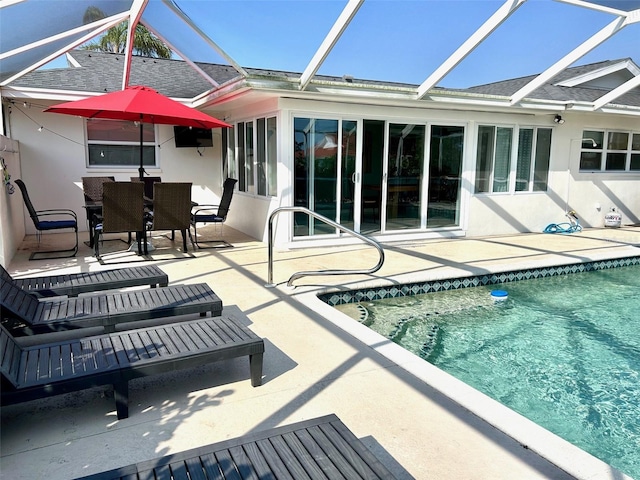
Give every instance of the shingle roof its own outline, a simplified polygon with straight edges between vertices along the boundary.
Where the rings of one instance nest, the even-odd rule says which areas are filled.
[[[76,50],[69,53],[81,67],[38,70],[30,73],[14,82],[13,88],[31,87],[55,90],[110,92],[121,88],[124,58],[122,54]],[[133,56],[129,85],[147,85],[170,97],[179,98],[192,98],[210,90],[214,87],[184,61],[172,59],[162,59]],[[568,102],[593,102],[604,94],[603,89],[577,86],[572,87],[562,86],[557,83],[630,59],[600,62],[566,69],[554,78],[551,83],[547,83],[527,96],[532,99]],[[532,75],[453,91],[509,97],[536,77]],[[232,66],[215,64],[197,63],[200,68],[220,84],[242,77]],[[373,87],[385,86],[416,89],[417,85],[355,79],[345,82],[343,78],[317,75],[313,80],[348,83]],[[246,68],[247,73],[253,78],[276,78],[294,81],[299,78],[300,73],[272,70]],[[640,106],[640,91],[636,88],[615,100],[617,104]]]
[[[611,60],[568,68],[556,76],[551,82],[540,87],[526,97],[543,100],[550,100],[566,102],[593,102],[605,93],[602,88],[592,88],[581,86],[570,87],[557,85],[567,80],[623,62],[629,61],[631,59],[622,59],[618,60]],[[471,87],[465,90],[467,92],[509,97],[531,81],[536,78],[536,74],[531,76],[523,77]],[[616,104],[635,106],[640,106],[640,91],[635,89],[615,99]]]

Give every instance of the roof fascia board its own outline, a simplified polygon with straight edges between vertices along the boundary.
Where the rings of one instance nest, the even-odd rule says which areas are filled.
[[[122,85],[123,90],[127,87],[129,83],[132,57],[132,53],[136,28],[139,22],[143,12],[149,0],[134,0],[134,1],[130,8],[129,13],[130,16],[129,20],[126,45],[125,50],[125,66],[123,74]]]
[[[640,75],[638,75],[619,86],[606,94],[600,97],[595,101],[593,105],[593,109],[596,110],[600,109],[620,96],[628,92],[632,89],[640,86]]]
[[[189,17],[183,12],[170,0],[163,0],[163,3],[179,18],[184,22],[195,32],[221,56],[239,73],[244,77],[247,77],[248,75],[244,68],[229,55],[197,26],[193,23]],[[183,56],[183,58],[187,58]]]
[[[18,87],[4,86],[0,91],[2,98],[20,98],[57,101],[71,101],[101,95],[102,93],[83,91],[61,90],[53,90],[45,88],[23,87]]]
[[[463,60],[496,29],[527,0],[507,0],[503,4],[483,25],[479,28],[448,58],[419,86],[417,92],[418,98],[421,98]]]
[[[640,75],[640,69],[633,62],[626,60],[606,67],[600,68],[584,74],[576,76],[561,82],[559,82],[555,85],[566,87],[574,87],[588,82],[617,72],[626,69],[630,71],[635,76]]]
[[[141,21],[142,24],[164,42],[170,49],[176,53],[199,74],[209,83],[214,87],[218,87],[219,83],[217,82],[211,77],[186,55],[182,51],[176,47],[163,36],[156,30],[151,26],[146,23]]]
[[[612,107],[602,108],[599,112],[610,114],[617,114],[630,115],[640,117],[640,108],[634,107],[622,106],[617,107]]]
[[[564,57],[528,83],[512,95],[511,100],[511,104],[513,105],[519,102],[529,94],[553,78],[580,58],[612,36],[626,26],[626,17],[620,16],[611,22],[587,40],[570,52]]]
[[[112,19],[106,23],[96,21],[102,25],[98,28],[93,30],[77,40],[65,46],[60,49],[12,76],[0,83],[0,87],[6,86],[17,79],[30,72],[35,70],[65,53],[90,40],[104,31],[121,22],[127,17],[128,12],[114,16],[108,18]]]
[[[339,39],[357,12],[364,2],[364,0],[350,0],[347,4],[327,35],[300,77],[300,89],[305,90],[309,83]]]

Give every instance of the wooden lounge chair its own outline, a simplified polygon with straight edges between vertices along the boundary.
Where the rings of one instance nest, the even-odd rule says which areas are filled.
[[[103,293],[73,297],[58,297],[47,299],[39,299],[23,290],[10,280],[0,276],[0,306],[2,306],[2,319],[11,318],[25,323],[23,327],[14,329],[14,333],[20,332],[32,334],[86,327],[103,326],[106,332],[114,332],[116,324],[165,317],[197,313],[203,316],[210,312],[212,316],[219,316],[222,311],[222,302],[206,283],[167,286],[153,289]]]
[[[15,285],[29,293],[38,297],[69,296],[78,296],[79,294],[137,286],[164,287],[168,285],[168,275],[155,265],[117,269],[94,272],[85,272],[74,274],[66,274],[15,279],[0,265],[0,276],[6,279],[11,279]]]
[[[225,316],[177,323],[25,347],[20,346],[8,330],[0,326],[0,368],[2,375],[1,405],[8,405],[104,385],[113,385],[118,419],[128,418],[128,382],[135,378],[195,367],[221,360],[249,355],[251,382],[254,387],[261,385],[264,342],[234,317]]]
[[[392,479],[396,478],[348,428],[335,414],[329,415],[282,426],[151,460],[83,477],[75,480],[112,480],[165,478],[178,479],[268,479],[272,480],[323,479]]]

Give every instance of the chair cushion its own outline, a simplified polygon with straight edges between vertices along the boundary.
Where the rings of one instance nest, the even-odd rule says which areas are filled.
[[[206,223],[209,222],[223,222],[224,218],[214,214],[201,214],[197,215],[192,215],[192,222]]]
[[[60,220],[58,221],[39,221],[37,225],[37,230],[47,230],[67,228],[76,228],[77,224],[74,220]]]

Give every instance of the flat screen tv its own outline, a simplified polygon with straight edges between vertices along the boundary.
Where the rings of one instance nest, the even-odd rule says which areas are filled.
[[[199,147],[212,147],[213,145],[212,133],[211,129],[194,128],[179,126],[174,126],[174,136],[176,148]]]

